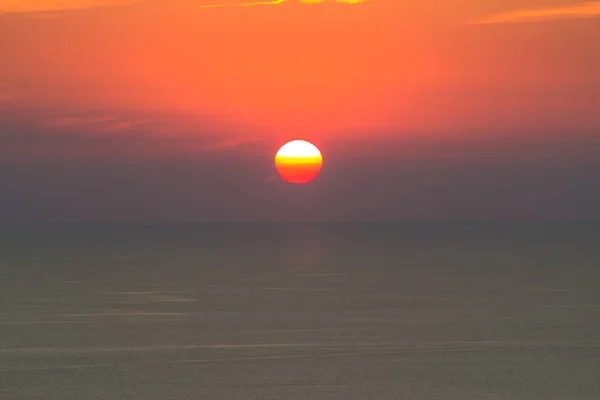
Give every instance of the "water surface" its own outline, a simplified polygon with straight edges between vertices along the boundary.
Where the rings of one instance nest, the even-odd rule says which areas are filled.
[[[4,399],[355,399],[600,399],[600,225],[591,223],[449,224],[234,224],[102,225],[3,227],[0,236],[0,397]]]

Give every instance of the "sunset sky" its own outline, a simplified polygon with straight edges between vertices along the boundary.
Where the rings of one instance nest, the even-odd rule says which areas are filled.
[[[0,221],[116,221],[445,220],[600,219],[600,3],[563,0],[465,0],[283,1],[248,3],[225,0],[0,0]],[[318,145],[325,159],[321,177],[306,185],[291,185],[278,178],[272,161],[280,145],[291,139],[306,139]]]

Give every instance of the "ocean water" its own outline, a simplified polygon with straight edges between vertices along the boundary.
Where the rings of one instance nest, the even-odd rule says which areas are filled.
[[[93,225],[6,227],[0,228],[0,399],[157,399],[428,399],[463,400],[600,399],[600,223],[468,223],[392,224],[351,224],[243,224]]]

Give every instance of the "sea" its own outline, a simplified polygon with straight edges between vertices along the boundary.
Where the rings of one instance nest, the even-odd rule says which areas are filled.
[[[580,400],[600,400],[600,222],[569,222],[433,223],[303,223],[85,224],[1,226],[0,231],[0,400],[48,399],[72,400],[301,399]]]

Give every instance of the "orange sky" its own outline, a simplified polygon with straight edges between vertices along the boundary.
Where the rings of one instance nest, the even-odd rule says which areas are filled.
[[[349,4],[331,0],[312,5],[293,0],[244,7],[232,0],[0,0],[0,207],[0,220],[315,220],[475,220],[600,218],[600,50],[600,3],[567,0],[379,0]],[[298,138],[312,141],[322,150],[324,167],[317,179],[299,189],[282,181],[275,169],[272,156],[285,141]]]
[[[518,129],[536,132],[559,125],[578,131],[592,130],[600,125],[600,68],[598,3],[549,0],[481,0],[415,1],[383,0],[353,4],[330,1],[319,4],[304,4],[290,0],[281,4],[235,7],[232,0],[221,3],[208,0],[145,1],[109,0],[0,0],[0,55],[0,104],[62,108],[81,111],[104,109],[119,113],[146,111],[208,115],[218,121],[228,121],[247,128],[248,136],[321,138],[450,134]],[[229,7],[205,8],[200,7],[224,3]]]

